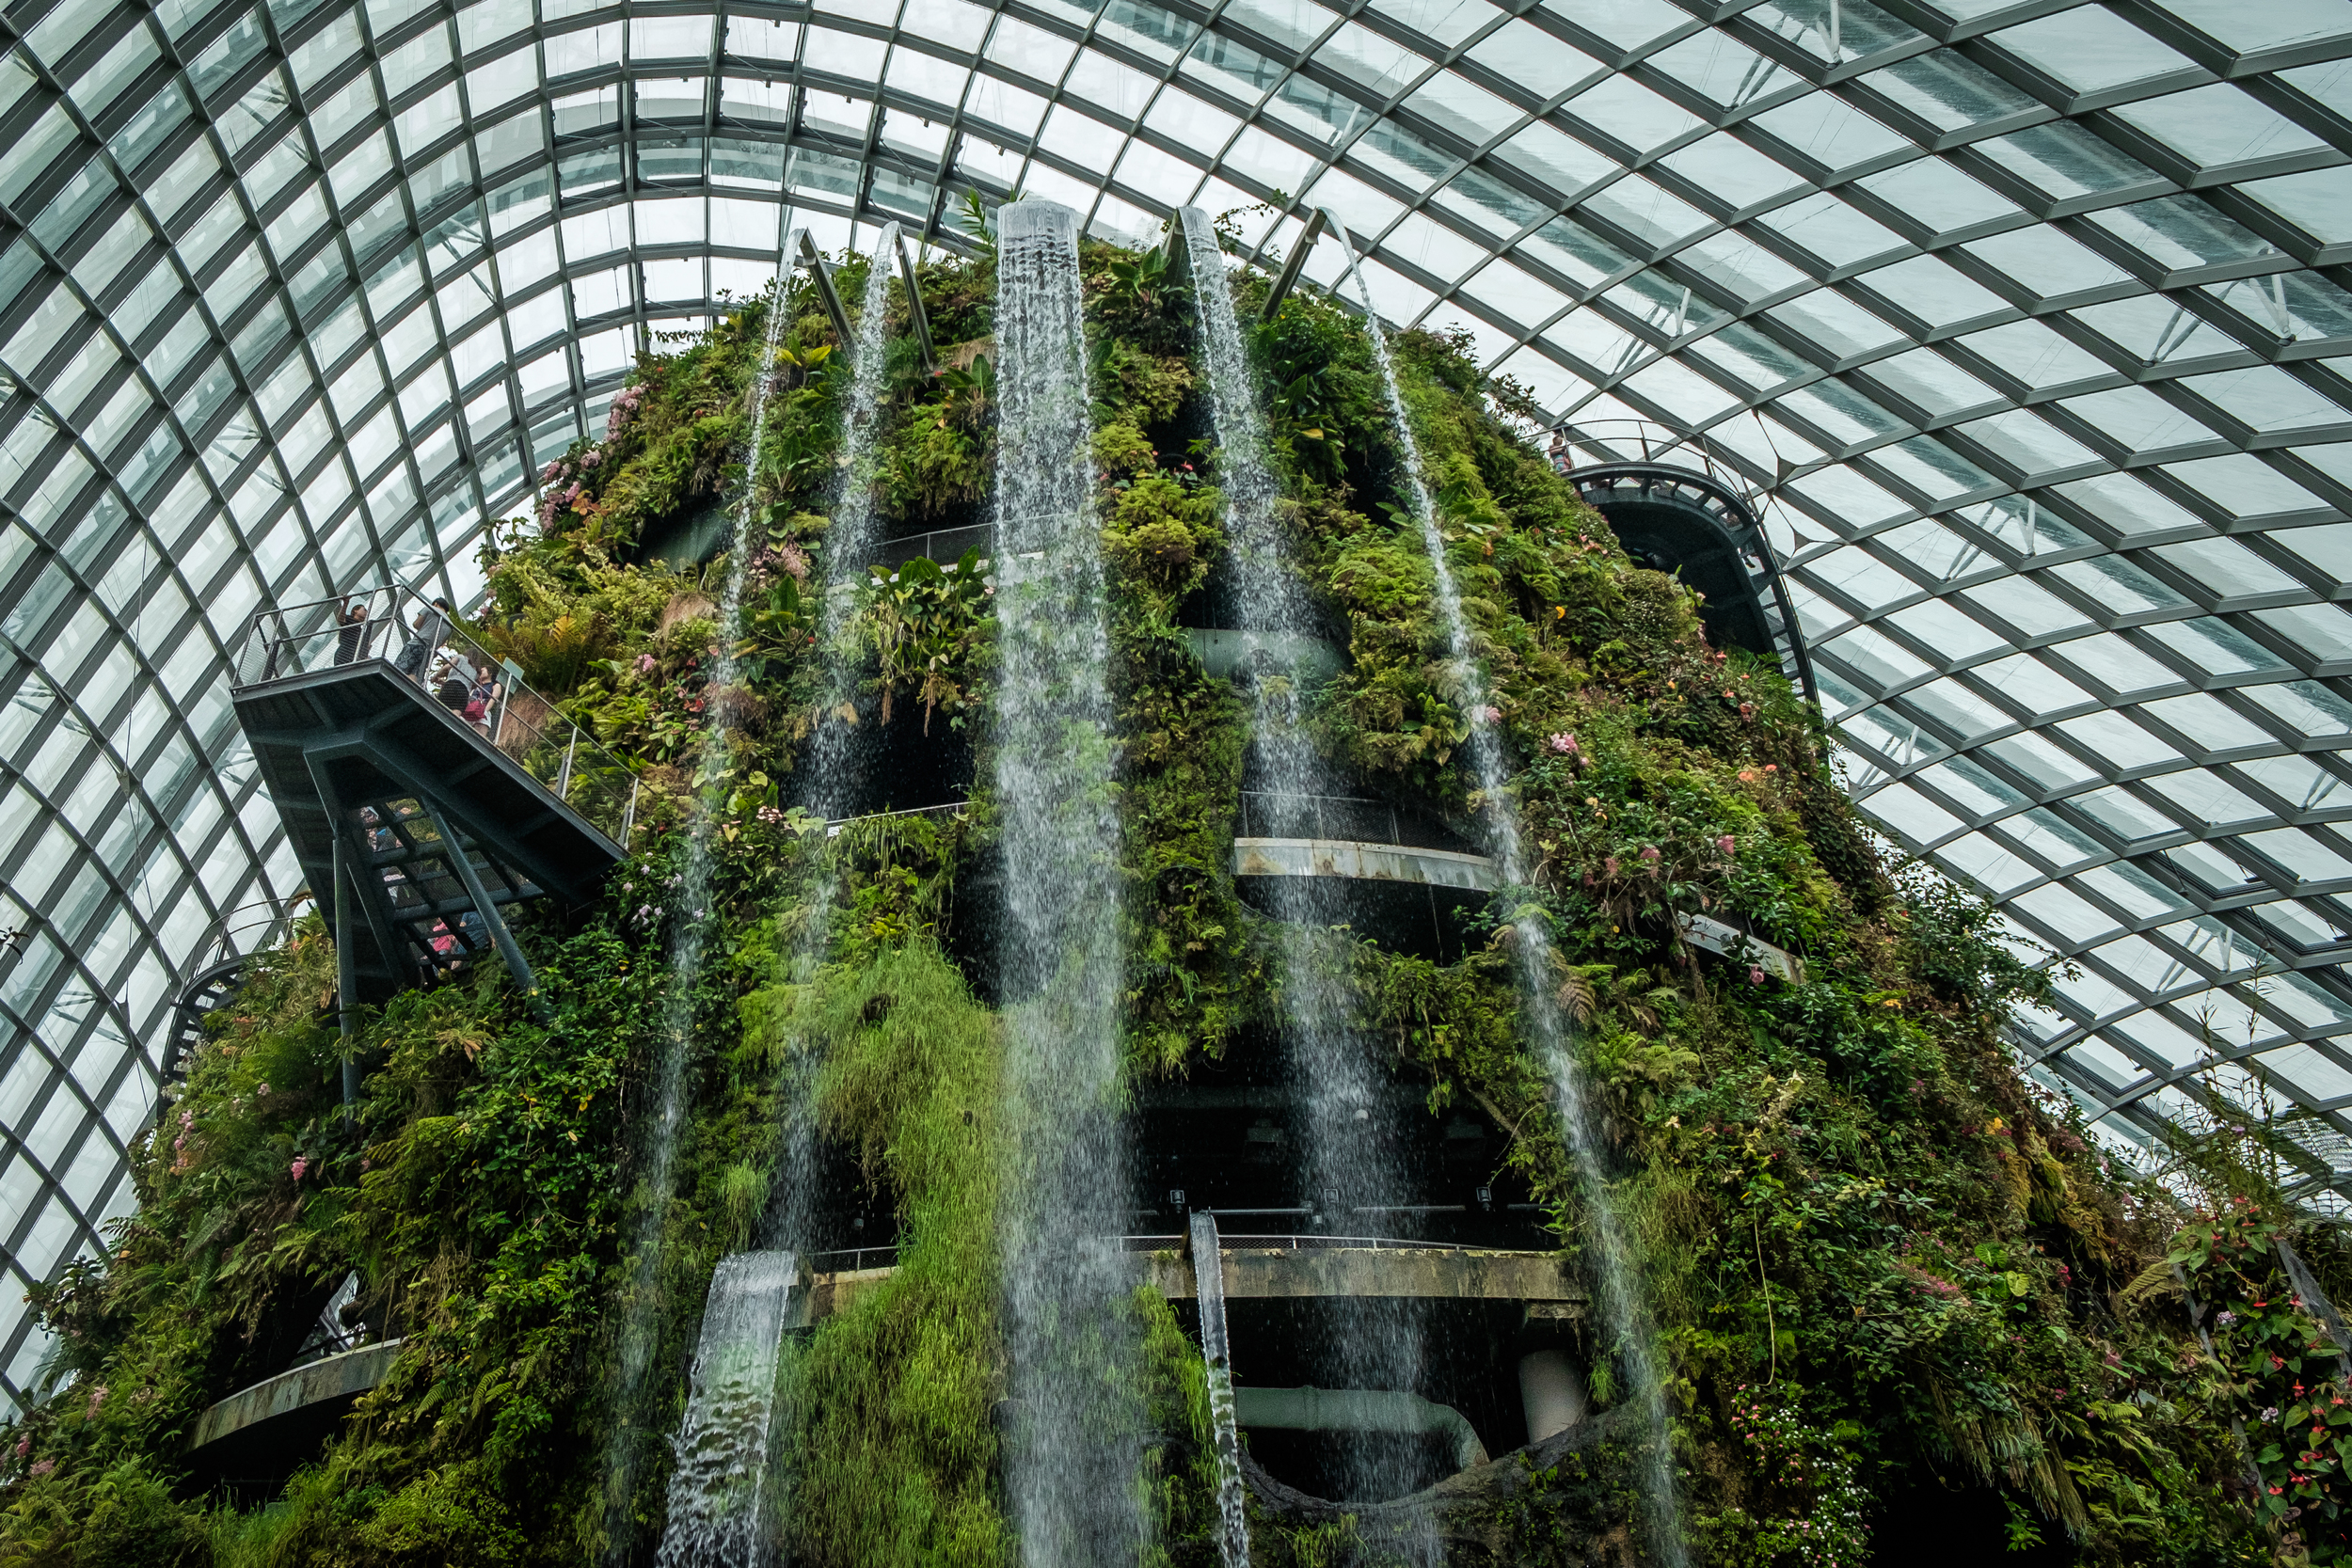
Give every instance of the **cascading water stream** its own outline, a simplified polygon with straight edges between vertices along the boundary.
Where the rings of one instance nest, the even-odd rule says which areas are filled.
[[[789,1251],[755,1251],[731,1255],[719,1262],[707,1299],[687,1407],[675,1444],[676,1462],[670,1487],[667,1523],[655,1559],[656,1568],[754,1568],[769,1560],[769,1515],[763,1500],[774,1419],[778,1357],[800,1267]]]
[[[1011,1402],[1006,1433],[1005,1482],[1023,1562],[1032,1568],[1086,1568],[1137,1560],[1147,1538],[1135,1479],[1146,1418],[1137,1391],[1138,1336],[1121,1306],[1129,1286],[1120,1246],[1130,1193],[1120,1140],[1121,959],[1104,570],[1093,504],[1094,471],[1077,260],[1078,215],[1056,203],[1025,200],[1000,208],[996,309],[998,410],[996,603],[1000,657],[994,707],[994,779],[1005,899],[996,946],[1008,1023],[1007,1111],[1012,1132],[1000,1216]]]
[[[874,501],[874,439],[886,360],[888,288],[901,228],[893,222],[882,229],[865,281],[848,405],[844,408],[839,487],[821,549],[825,579],[817,644],[824,660],[822,707],[826,715],[812,736],[801,791],[812,810],[827,817],[850,816],[856,779],[850,747],[855,729],[838,711],[853,700],[855,679],[864,662],[835,646],[852,610],[877,538],[877,513]]]
[[[847,816],[855,811],[858,780],[851,724],[836,715],[852,699],[862,658],[839,643],[878,535],[873,458],[887,348],[888,287],[900,230],[894,222],[883,227],[866,277],[853,353],[851,386],[843,417],[839,486],[819,555],[823,574],[816,648],[821,663],[820,718],[798,771],[798,793],[805,808],[822,817]],[[806,1247],[814,1216],[806,1209],[815,1186],[816,1140],[808,1095],[810,1068],[796,1053],[784,1070],[781,1183],[761,1229],[768,1245]],[[807,846],[812,869],[792,932],[788,976],[805,986],[828,958],[836,878],[827,838]]]
[[[640,1426],[646,1377],[660,1335],[662,1297],[660,1288],[661,1239],[670,1203],[677,1143],[684,1117],[685,1069],[697,986],[704,967],[714,855],[710,845],[729,752],[722,704],[706,702],[708,718],[696,760],[697,802],[690,822],[685,856],[663,907],[675,918],[678,934],[657,1038],[652,1116],[644,1132],[642,1187],[633,1204],[629,1279],[623,1297],[608,1449],[603,1556],[615,1565],[628,1560],[633,1532],[628,1526],[641,1464]],[[801,232],[795,230],[781,252],[761,355],[749,387],[751,437],[742,491],[737,506],[719,611],[719,640],[707,673],[707,691],[736,685],[743,589],[753,544],[757,467],[765,435],[771,374],[787,309],[790,255]]]
[[[1646,1449],[1652,1545],[1667,1568],[1682,1568],[1689,1559],[1679,1519],[1664,1391],[1654,1358],[1652,1320],[1610,1195],[1583,1076],[1555,990],[1549,932],[1531,912],[1515,920],[1515,951],[1529,1029],[1551,1073],[1567,1144],[1583,1196],[1602,1307],[1618,1330],[1617,1353],[1632,1397],[1641,1402],[1651,1435]],[[1469,751],[1479,787],[1484,825],[1506,885],[1521,885],[1525,868],[1517,822],[1507,796],[1504,758],[1436,513],[1422,477],[1421,457],[1375,301],[1343,228],[1335,225],[1355,282],[1404,461],[1403,478],[1435,580],[1436,597],[1458,687],[1457,701],[1470,716]]]
[[[1220,1240],[1215,1215],[1202,1210],[1190,1216],[1190,1239],[1207,1381],[1215,1430],[1223,1562],[1227,1568],[1249,1568],[1248,1538],[1230,1355]]]
[[[1311,798],[1347,793],[1304,732],[1301,668],[1281,656],[1308,644],[1317,619],[1301,579],[1285,564],[1286,547],[1275,515],[1276,483],[1267,466],[1265,427],[1214,226],[1205,211],[1181,211],[1217,443],[1215,472],[1224,499],[1240,630],[1250,633],[1255,716],[1247,774],[1273,836],[1318,837]],[[1288,1078],[1301,1106],[1306,1196],[1340,1232],[1367,1233],[1355,1220],[1359,1210],[1391,1210],[1413,1202],[1401,1157],[1402,1122],[1372,1052],[1347,1023],[1357,1003],[1344,972],[1346,944],[1328,936],[1331,927],[1356,917],[1355,890],[1340,879],[1276,878],[1269,892],[1281,952],[1283,1031]],[[1397,1297],[1357,1301],[1326,1338],[1317,1377],[1330,1386],[1410,1391],[1422,1381],[1428,1321],[1421,1300]],[[1359,1443],[1349,1446],[1339,1489],[1349,1500],[1381,1500],[1416,1491],[1422,1480],[1403,1446]]]

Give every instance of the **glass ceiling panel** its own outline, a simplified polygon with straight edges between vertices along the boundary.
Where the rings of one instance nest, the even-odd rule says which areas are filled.
[[[0,1066],[87,1053],[108,1081],[86,1092],[45,1067],[4,1119],[58,1145],[0,1259],[0,1394],[37,1350],[19,1301],[126,1201],[119,1149],[151,1098],[163,1020],[208,926],[234,904],[291,896],[292,860],[235,745],[220,686],[248,614],[265,603],[393,577],[469,601],[485,522],[529,510],[532,478],[598,411],[650,333],[694,327],[764,277],[792,225],[835,248],[887,219],[951,246],[962,195],[1045,194],[1082,207],[1098,231],[1146,239],[1175,202],[1276,206],[1243,229],[1292,244],[1310,203],[1333,208],[1396,323],[1460,328],[1571,423],[1629,417],[1699,429],[1762,496],[1865,813],[1895,842],[1979,879],[2060,952],[2108,955],[2017,1037],[2134,1148],[2167,1098],[2133,1086],[2194,1056],[2198,1008],[2257,1020],[2282,1083],[2352,1148],[2344,1066],[2311,1044],[2352,1018],[2334,895],[2350,776],[2318,754],[2352,743],[2352,383],[2327,356],[2351,345],[2352,137],[2343,135],[2352,28],[2333,0],[1938,7],[1990,27],[1961,51],[1862,1],[1706,8],[1632,0],[1505,12],[1481,0],[1385,0],[1345,16],[1305,0],[1248,0],[1183,14],[1145,0],[988,8],[955,0],[839,0],[782,21],[684,0],[658,13],[433,0],[363,17],[353,0],[197,15],[29,0],[1,57],[0,462],[43,477],[0,554],[18,598],[0,610],[15,686],[0,696],[0,919],[35,934],[0,966]],[[131,713],[143,795],[85,847],[86,778],[117,779],[115,715]],[[2352,1174],[2314,1155],[2309,1180],[2352,1196]],[[1340,271],[1329,239],[1309,260],[1310,287]]]

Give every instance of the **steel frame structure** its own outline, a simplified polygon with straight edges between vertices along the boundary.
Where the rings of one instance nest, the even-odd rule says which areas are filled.
[[[2019,1031],[2036,1068],[2135,1149],[2200,1107],[2201,1065],[2217,1054],[2256,1062],[2273,1092],[2309,1110],[2312,1196],[2350,1190],[2352,989],[2341,976],[2352,933],[2351,740],[2352,351],[2352,21],[2335,0],[839,0],[802,7],[723,0],[20,0],[0,24],[0,921],[25,933],[0,959],[0,1393],[29,1386],[43,1348],[18,1300],[131,1207],[125,1153],[151,1114],[172,1002],[226,911],[291,897],[301,877],[235,730],[227,691],[236,636],[257,608],[395,579],[469,601],[486,520],[524,511],[537,468],[596,420],[636,351],[762,286],[793,223],[835,250],[887,219],[951,245],[962,191],[1073,202],[1097,230],[1144,240],[1182,203],[1233,211],[1248,251],[1278,262],[1317,207],[1339,216],[1390,319],[1451,330],[1579,431],[1636,418],[1704,433],[1760,495],[1858,798],[1893,841],[1987,887],[2025,936],[2080,965]],[[1340,260],[1327,241],[1304,274],[1327,288]]]

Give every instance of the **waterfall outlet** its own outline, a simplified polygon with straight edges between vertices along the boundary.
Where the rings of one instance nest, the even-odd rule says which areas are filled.
[[[1222,1558],[1227,1568],[1248,1568],[1249,1558],[1244,1488],[1241,1475],[1234,1391],[1231,1371],[1221,1249],[1217,1226],[1213,1213],[1196,1211],[1189,1222],[1191,1248],[1207,1383],[1215,1426]]]

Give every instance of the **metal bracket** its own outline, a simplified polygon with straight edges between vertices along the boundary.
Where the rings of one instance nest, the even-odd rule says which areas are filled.
[[[1269,293],[1262,313],[1262,319],[1271,320],[1300,275],[1309,254],[1329,221],[1327,209],[1317,208],[1312,213],[1304,232],[1292,248]]]
[[[818,290],[821,300],[834,326],[841,351],[847,354],[854,344],[855,336],[842,302],[834,283],[830,267],[822,258],[806,230],[800,230],[800,242],[803,259]]]
[[[910,319],[927,374],[937,372],[937,359],[915,270],[907,251],[905,235],[902,231],[895,240],[898,260],[909,304]]]

